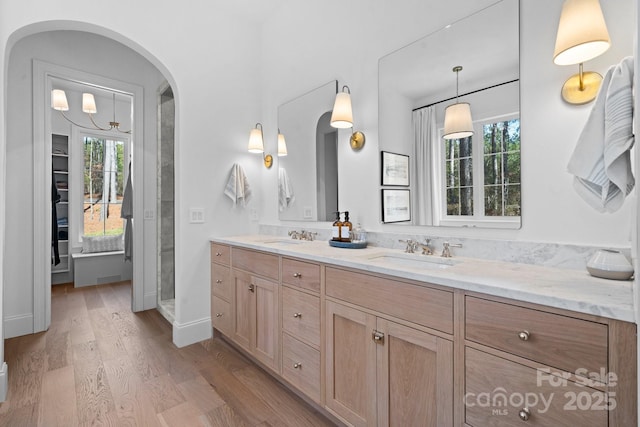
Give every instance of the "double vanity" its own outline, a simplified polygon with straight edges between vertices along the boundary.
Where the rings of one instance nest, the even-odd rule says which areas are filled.
[[[211,300],[213,327],[234,345],[310,403],[344,424],[358,426],[553,426],[557,425],[610,426],[637,426],[636,334],[631,283],[592,278],[584,271],[456,257],[446,258],[377,247],[354,250],[330,247],[326,241],[305,241],[262,235],[211,239]]]

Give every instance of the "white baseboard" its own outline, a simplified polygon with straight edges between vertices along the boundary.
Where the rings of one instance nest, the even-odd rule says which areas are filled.
[[[173,322],[173,343],[178,347],[182,347],[212,338],[212,328],[211,317],[206,318],[184,324],[181,324],[176,321]]]
[[[4,322],[4,338],[6,339],[20,336],[34,333],[34,320],[32,312],[27,314],[12,316],[5,317]]]
[[[3,362],[2,367],[0,371],[0,402],[2,402],[6,401],[6,399],[8,388],[8,367],[6,363],[7,362]]]

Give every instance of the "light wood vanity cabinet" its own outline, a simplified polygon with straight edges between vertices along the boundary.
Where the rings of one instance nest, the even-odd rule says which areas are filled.
[[[279,275],[279,265],[278,256],[236,248],[232,248],[232,273],[234,289],[234,313],[233,332],[230,338],[234,341],[267,367],[276,372],[280,373],[279,302],[279,282],[270,279],[277,280]],[[267,278],[261,276],[266,274]]]
[[[465,421],[467,426],[537,426],[574,425],[594,427],[637,425],[636,412],[636,376],[635,325],[623,322],[555,310],[523,303],[519,304],[488,297],[465,295],[465,345],[464,349]]]
[[[326,407],[353,426],[428,426],[441,427],[453,425],[453,337],[446,338],[421,330],[419,325],[402,324],[403,316],[397,321],[386,319],[385,312],[399,313],[394,306],[407,306],[406,318],[418,312],[418,304],[430,308],[433,297],[449,302],[445,319],[453,319],[452,293],[447,299],[436,289],[428,288],[412,289],[410,284],[386,279],[386,284],[378,277],[327,267],[326,272],[327,297],[325,321],[326,339]],[[375,282],[367,297],[359,300],[368,305],[381,305],[378,312],[333,300],[337,295],[348,303],[358,304],[358,298],[339,291],[335,282],[358,289]],[[415,320],[449,329],[446,322],[420,314]]]
[[[475,427],[546,426],[624,427],[637,425],[636,324],[418,282],[284,256],[215,243],[211,245],[211,295],[213,326],[293,389],[349,426],[438,426]]]

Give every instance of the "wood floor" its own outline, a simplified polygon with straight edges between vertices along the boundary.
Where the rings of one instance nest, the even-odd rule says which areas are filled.
[[[5,357],[9,370],[9,387],[7,401],[0,405],[0,426],[181,426],[296,426],[328,426],[332,423],[220,339],[215,339],[178,349],[171,341],[171,325],[155,310],[132,314],[130,307],[130,282],[74,289],[71,285],[54,286],[52,292],[52,324],[47,332],[9,339],[5,343]]]

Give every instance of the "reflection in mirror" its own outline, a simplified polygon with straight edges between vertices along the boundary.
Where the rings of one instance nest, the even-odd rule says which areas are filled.
[[[520,228],[520,125],[519,100],[519,1],[503,0],[379,59],[379,149],[410,156],[412,221],[406,224],[514,228]],[[457,102],[470,103],[474,134],[469,138],[444,140],[442,136],[446,107]],[[458,87],[454,69],[461,65]]]
[[[287,157],[278,157],[278,207],[280,220],[313,221],[333,221],[332,212],[337,211],[338,195],[337,130],[329,125],[330,117],[338,87],[338,81],[334,80],[278,107],[278,126],[287,141],[288,153]]]

